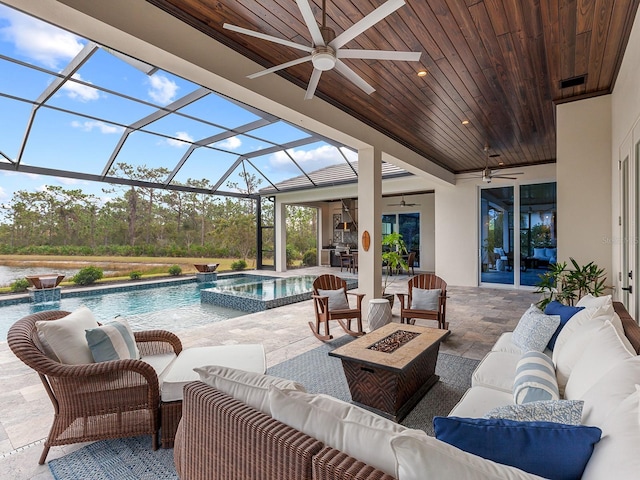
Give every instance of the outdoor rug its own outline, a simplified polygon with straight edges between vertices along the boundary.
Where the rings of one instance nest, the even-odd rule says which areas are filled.
[[[132,480],[177,479],[173,458],[173,449],[151,450],[151,436],[144,436],[96,442],[60,458],[52,460],[47,464],[56,480],[94,479],[99,480]],[[341,337],[268,369],[268,374],[294,380],[304,385],[308,392],[328,394],[346,401],[352,401],[340,359],[328,356],[328,352],[352,340],[352,337]],[[441,380],[432,387],[421,401],[401,423],[408,427],[425,430],[429,435],[433,435],[432,420],[434,416],[446,416],[470,386],[471,375],[479,361],[456,356],[440,353],[436,369]]]
[[[471,376],[480,361],[443,353],[439,353],[436,369],[440,379],[426,394],[418,404],[400,423],[405,426],[424,430],[429,436],[434,436],[432,421],[434,416],[446,416],[453,408],[471,385]],[[345,401],[351,402],[351,397],[340,359],[329,356],[328,352],[351,341],[352,337],[344,336],[270,368],[266,373],[299,382],[311,393],[325,393]]]

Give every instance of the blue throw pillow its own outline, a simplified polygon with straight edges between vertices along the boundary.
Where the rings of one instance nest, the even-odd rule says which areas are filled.
[[[85,330],[85,334],[90,350],[95,362],[100,362],[127,359],[140,359],[140,354],[135,340],[135,336],[128,323],[125,318],[120,318],[93,329]]]
[[[436,438],[469,453],[503,464],[513,466],[529,473],[553,480],[575,480],[580,479],[596,443],[600,440],[602,431],[598,427],[566,425],[548,422],[522,422],[500,419],[482,419],[451,417],[434,417],[434,426]]]
[[[546,307],[544,313],[547,315],[556,315],[560,316],[560,323],[549,341],[548,345],[547,345],[550,350],[554,350],[555,343],[560,332],[572,316],[585,308],[583,307],[577,307],[564,305],[557,301],[551,301]]]

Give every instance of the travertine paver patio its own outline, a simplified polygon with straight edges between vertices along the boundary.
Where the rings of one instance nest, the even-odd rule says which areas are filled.
[[[53,413],[52,406],[36,374],[17,359],[4,341],[0,343],[0,455],[0,477],[15,479],[52,479],[48,467],[36,464],[42,449],[42,439],[47,435]],[[307,323],[314,316],[311,300],[179,332],[184,347],[241,343],[264,343],[269,367],[316,347],[321,343],[312,335]],[[447,302],[447,316],[452,333],[440,348],[442,352],[478,359],[482,358],[502,332],[512,330],[522,314],[531,303],[537,301],[538,296],[530,292],[500,289],[449,287],[449,298]],[[316,267],[308,269],[288,271],[285,275],[316,274],[331,272],[344,276],[337,268]],[[48,460],[56,458],[76,449],[83,445],[51,448]],[[388,291],[401,292],[406,291],[406,277],[397,277]],[[393,311],[395,321],[399,321],[399,306],[396,300]],[[336,324],[331,332],[339,337],[344,333]]]

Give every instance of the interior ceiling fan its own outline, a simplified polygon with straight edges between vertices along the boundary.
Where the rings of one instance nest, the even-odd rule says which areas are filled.
[[[481,175],[476,176],[481,177],[483,182],[487,183],[491,183],[493,179],[506,179],[515,180],[518,178],[511,175],[523,175],[525,172],[515,172],[507,174],[501,174],[499,169],[491,169],[489,166],[489,158],[496,158],[500,156],[500,154],[490,154],[490,148],[488,144],[486,144],[483,149],[485,153],[486,159],[486,163],[485,167],[482,171]]]
[[[308,55],[247,76],[252,79],[309,61],[313,63],[313,70],[304,99],[312,99],[322,72],[334,69],[366,93],[371,94],[376,90],[353,70],[342,61],[342,59],[362,59],[404,61],[418,61],[422,52],[408,52],[354,49],[341,49],[344,45],[404,5],[406,0],[388,0],[380,6],[337,36],[332,28],[326,26],[326,0],[322,0],[322,26],[317,25],[309,0],[295,0],[312,38],[312,46],[297,43],[237,26],[225,23],[223,27],[229,30],[294,48],[308,53]]]
[[[414,203],[409,203],[405,202],[404,195],[402,195],[402,198],[400,203],[394,204],[389,204],[389,206],[412,207],[410,206],[420,206],[420,204]]]

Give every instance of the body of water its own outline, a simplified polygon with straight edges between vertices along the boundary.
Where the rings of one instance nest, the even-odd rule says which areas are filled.
[[[271,284],[273,277],[242,274],[232,274],[227,276],[220,276],[216,282],[202,283],[191,283],[112,293],[96,293],[91,295],[76,297],[63,297],[60,301],[35,304],[30,302],[0,307],[0,340],[5,340],[8,329],[15,321],[29,314],[47,310],[61,310],[72,311],[83,305],[87,306],[101,323],[110,321],[118,315],[126,317],[134,330],[164,329],[176,332],[185,329],[243,315],[247,312],[200,302],[200,290],[215,287],[228,287],[234,285],[251,284],[260,289],[263,282]]]

